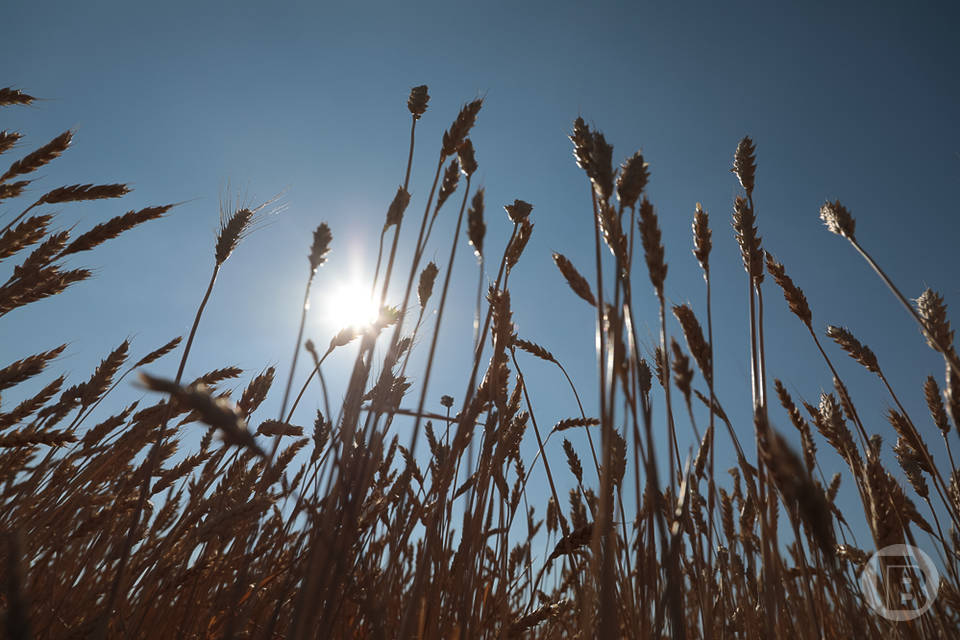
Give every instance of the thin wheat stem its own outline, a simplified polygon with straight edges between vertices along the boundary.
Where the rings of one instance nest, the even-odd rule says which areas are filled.
[[[300,321],[290,370],[287,381],[281,406],[278,417],[278,421],[283,421],[295,372],[304,331],[309,304],[310,291],[313,279],[313,272],[312,269],[305,288],[303,305],[301,311]],[[275,443],[274,450],[277,448]],[[275,442],[279,443],[279,439]]]
[[[466,184],[451,247],[449,260],[447,266],[439,305],[437,311],[437,319],[435,323],[419,398],[417,409],[418,414],[422,413],[425,405],[429,382],[432,371],[441,325],[446,305],[448,292],[458,245],[460,241],[460,232],[470,190],[472,176],[467,176]],[[415,451],[421,422],[419,417],[415,420],[410,442],[410,452]]]
[[[475,310],[473,326],[474,342],[473,348],[475,352],[478,347],[482,294],[484,275],[484,259],[481,254],[478,261],[478,279],[477,286]]]
[[[300,390],[284,421],[289,423],[297,407],[314,375],[320,374],[322,386],[323,385],[325,401],[326,403],[326,385],[322,381],[322,373],[320,373],[320,367],[327,357],[332,351],[332,349],[328,349],[316,364]],[[326,406],[327,410],[327,418],[330,419],[329,406],[327,402]]]

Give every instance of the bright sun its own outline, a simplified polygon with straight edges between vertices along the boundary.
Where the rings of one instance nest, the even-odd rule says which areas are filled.
[[[323,314],[327,321],[336,331],[350,326],[363,327],[371,324],[378,318],[378,306],[371,300],[369,290],[359,284],[341,285],[333,289],[325,298],[323,305]]]

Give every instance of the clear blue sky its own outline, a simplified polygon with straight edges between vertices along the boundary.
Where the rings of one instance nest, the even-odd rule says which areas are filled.
[[[253,374],[271,363],[286,372],[297,324],[311,230],[323,220],[334,230],[333,250],[318,279],[309,336],[324,345],[334,329],[320,321],[324,287],[343,278],[370,278],[384,212],[403,174],[409,117],[404,103],[410,86],[428,83],[432,99],[419,129],[407,233],[428,192],[440,137],[463,102],[482,94],[486,101],[473,135],[487,198],[488,251],[499,254],[510,228],[500,205],[519,197],[534,204],[534,235],[511,282],[518,333],[550,348],[570,369],[589,405],[596,406],[592,310],[569,292],[549,258],[557,249],[586,271],[592,263],[589,190],[565,137],[579,114],[605,133],[618,162],[641,147],[651,166],[650,198],[659,212],[670,268],[666,289],[670,303],[689,302],[703,316],[703,284],[690,250],[690,223],[697,200],[711,213],[718,390],[744,439],[750,440],[745,278],[729,221],[737,182],[728,171],[737,140],[749,133],[759,147],[756,201],[763,244],[779,258],[812,303],[815,326],[846,325],[873,350],[940,461],[943,446],[924,409],[921,384],[928,372],[942,377],[942,361],[925,346],[914,324],[846,243],[825,231],[816,214],[824,200],[839,198],[858,219],[858,236],[910,297],[931,286],[957,308],[960,286],[955,260],[960,232],[955,197],[960,177],[960,58],[952,31],[960,17],[953,3],[609,3],[537,2],[512,3],[239,2],[15,2],[3,10],[9,28],[0,42],[0,82],[48,99],[30,107],[4,109],[0,128],[22,130],[28,136],[6,163],[71,127],[77,130],[74,148],[43,172],[42,189],[79,182],[129,182],[136,190],[123,201],[63,207],[60,226],[84,228],[131,208],[186,200],[166,220],[150,223],[74,263],[97,267],[97,279],[4,318],[0,360],[6,362],[67,341],[71,346],[54,367],[82,379],[108,351],[129,335],[139,355],[187,330],[212,265],[218,196],[228,182],[255,203],[282,192],[286,210],[246,240],[225,267],[199,334],[186,376],[232,363]],[[831,378],[770,279],[766,285],[768,369],[796,396],[814,403]],[[455,270],[455,294],[445,322],[443,364],[461,359],[470,340],[476,267],[464,243]],[[896,441],[882,414],[891,403],[878,382],[834,347],[834,354],[869,430]],[[575,405],[555,371],[525,358],[541,423],[576,414]],[[650,352],[656,337],[656,311],[645,272],[636,276],[641,337]],[[433,407],[441,393],[462,394],[465,371],[442,367],[430,387]],[[426,255],[444,266],[455,211],[449,204]],[[327,370],[334,386],[352,361],[344,352]],[[824,471],[840,468],[839,459],[819,440]],[[786,415],[775,409],[773,421],[793,439]],[[550,445],[558,467],[563,461],[559,440]],[[857,499],[847,478],[844,499]]]

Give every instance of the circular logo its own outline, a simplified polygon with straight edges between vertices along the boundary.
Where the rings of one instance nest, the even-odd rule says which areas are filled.
[[[940,576],[930,557],[922,550],[909,545],[898,544],[885,547],[873,554],[860,575],[859,582],[866,601],[879,615],[890,621],[910,621],[922,615],[932,606],[938,592]]]

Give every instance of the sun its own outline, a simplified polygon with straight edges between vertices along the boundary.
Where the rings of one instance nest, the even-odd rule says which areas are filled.
[[[358,283],[340,284],[331,290],[324,300],[322,314],[333,329],[338,330],[351,326],[358,328],[366,327],[372,324],[378,317],[378,306],[371,298],[369,289]]]

